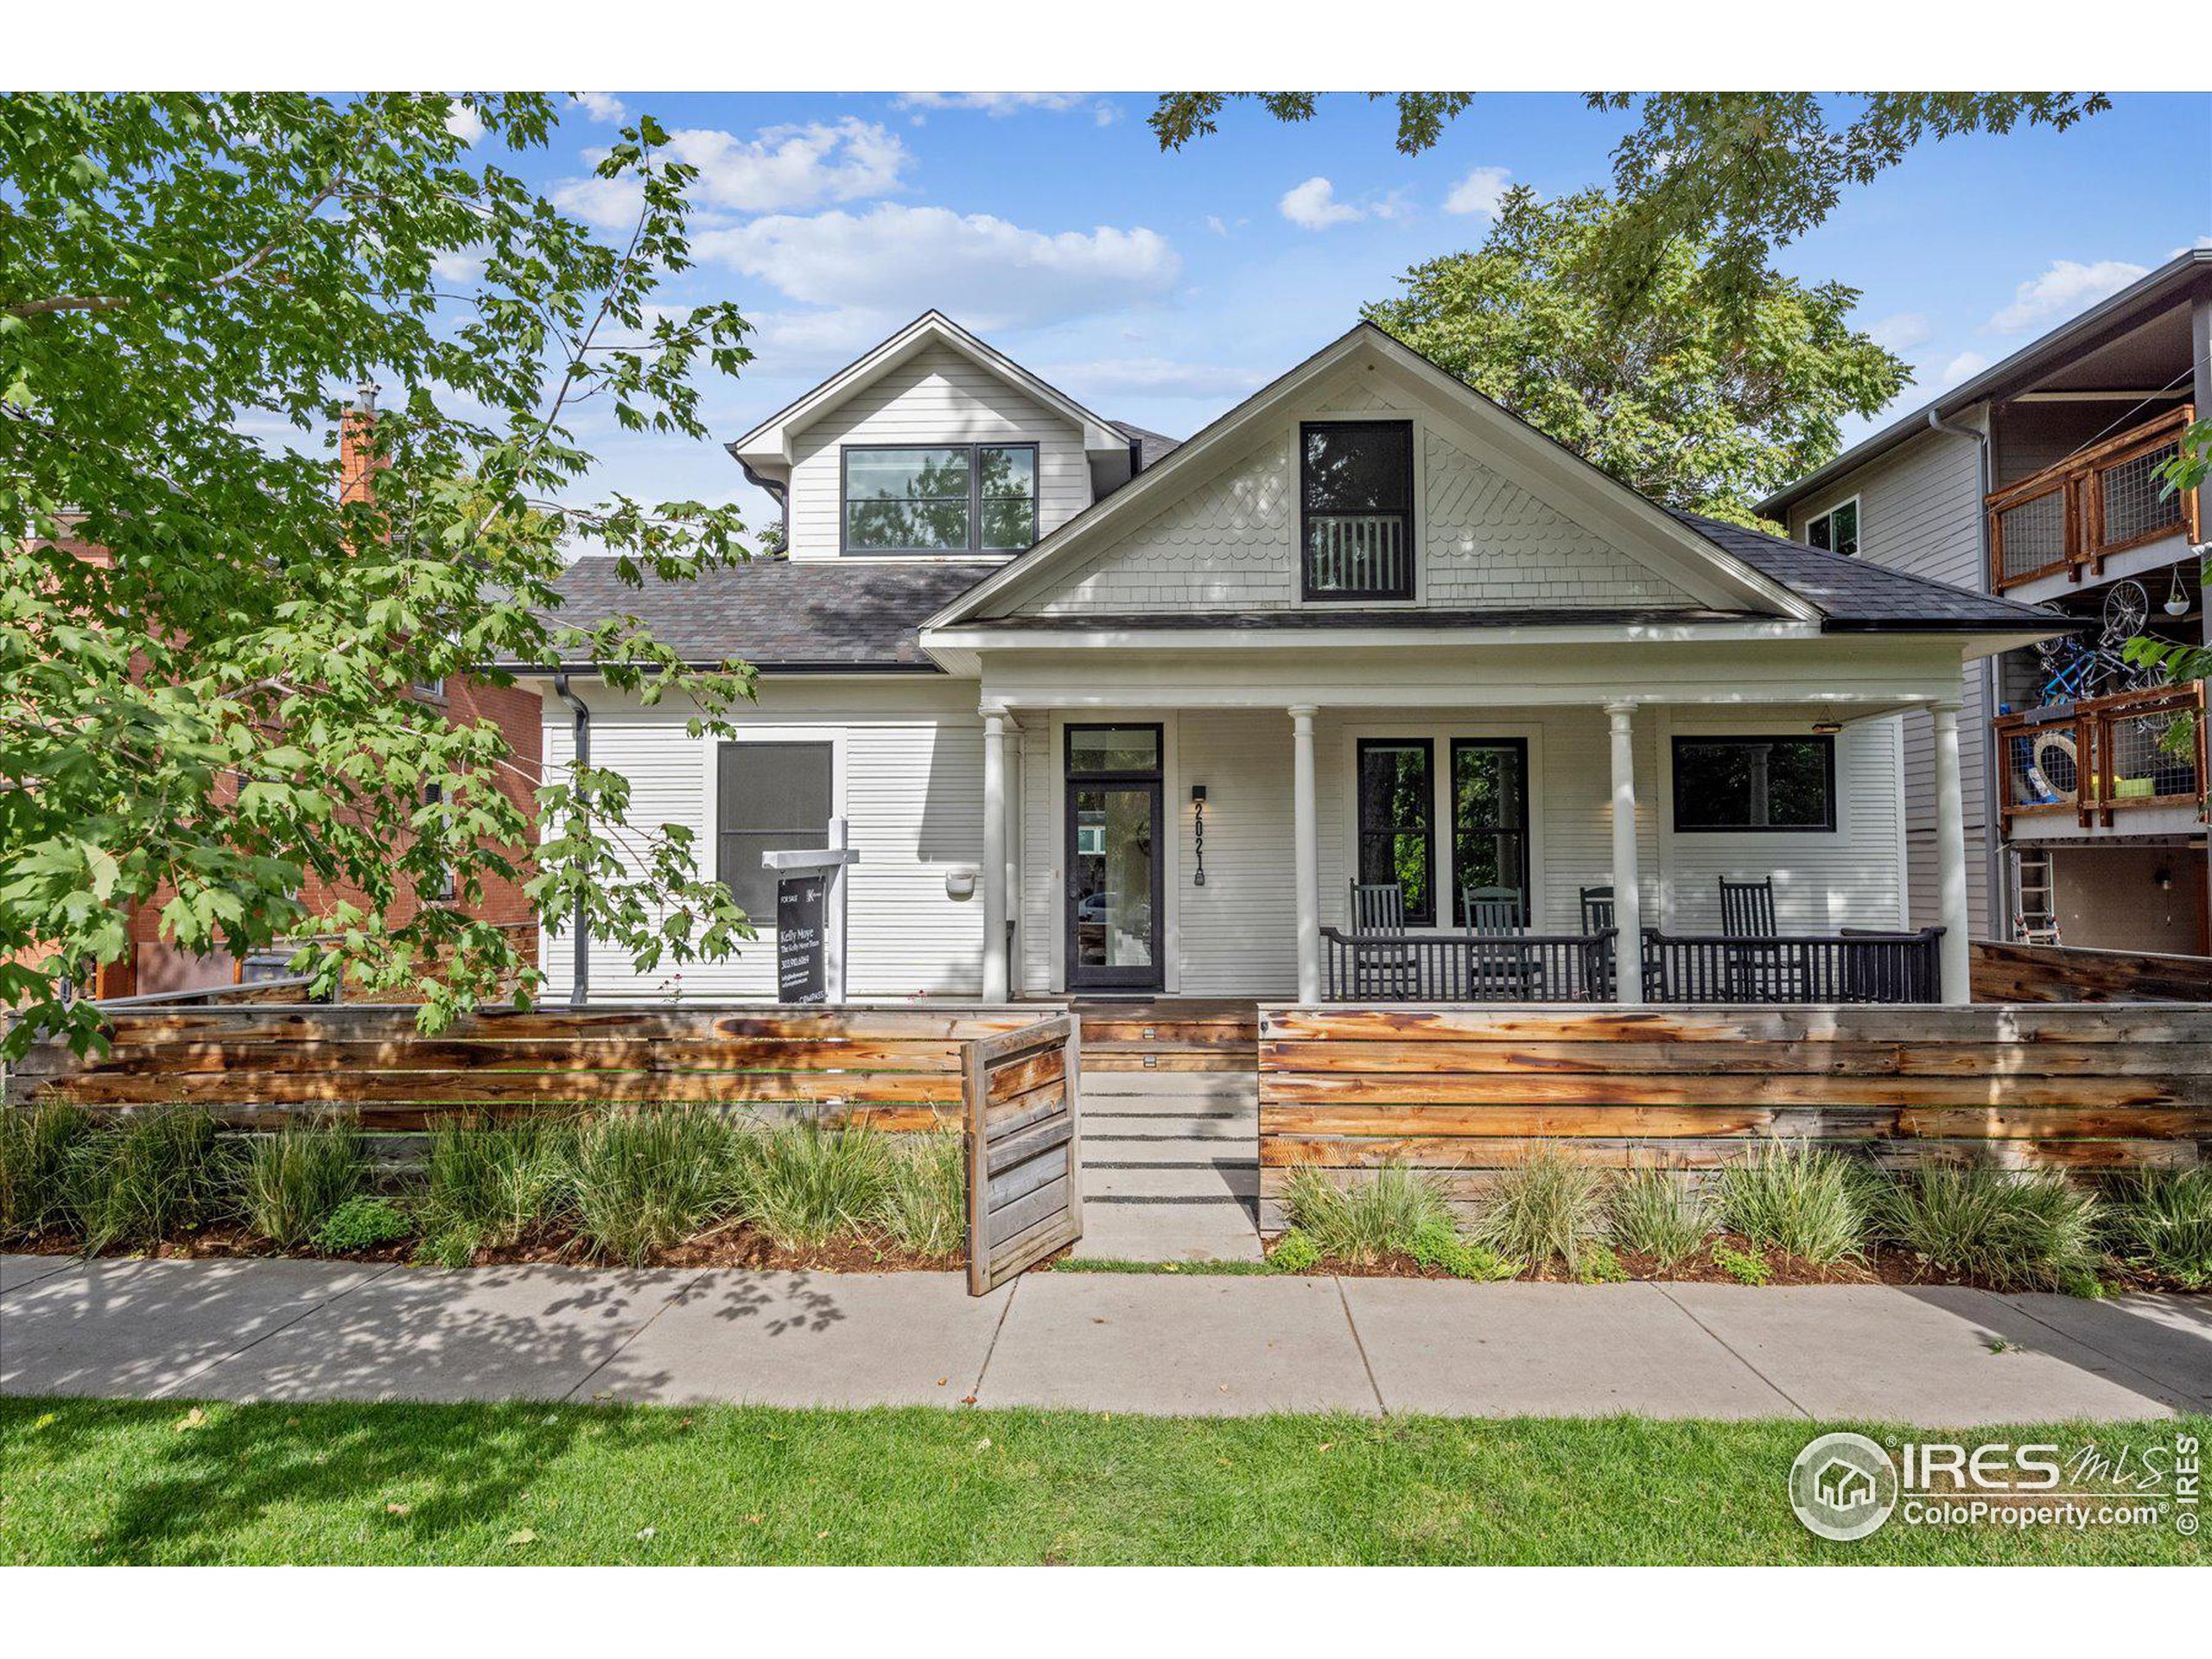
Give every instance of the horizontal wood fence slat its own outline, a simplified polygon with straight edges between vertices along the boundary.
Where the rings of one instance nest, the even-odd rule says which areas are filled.
[[[1971,985],[1977,1002],[2212,1002],[2212,957],[2133,952],[1976,940],[1972,948]]]
[[[1440,1173],[1455,1201],[1469,1203],[1538,1141],[1590,1165],[1712,1171],[1744,1158],[1756,1141],[1777,1138],[1828,1146],[1888,1164],[1975,1160],[2094,1173],[2212,1161],[2212,1005],[1812,1007],[1684,1008],[1262,1007],[1259,1143],[1262,1230],[1281,1230],[1283,1194],[1294,1171],[1311,1170],[1336,1183],[1362,1180],[1381,1164],[1403,1163]]]

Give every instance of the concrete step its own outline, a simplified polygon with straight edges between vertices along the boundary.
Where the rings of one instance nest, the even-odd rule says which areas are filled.
[[[1081,1182],[1085,1205],[1095,1199],[1184,1199],[1206,1201],[1233,1199],[1256,1202],[1259,1178],[1257,1165],[1211,1164],[1177,1166],[1103,1167],[1087,1164],[1083,1167]]]
[[[1132,1137],[1098,1133],[1095,1126],[1089,1126],[1084,1135],[1081,1150],[1082,1162],[1086,1167],[1095,1164],[1160,1165],[1197,1161],[1256,1165],[1257,1145],[1250,1134],[1232,1137],[1211,1137],[1181,1135]]]
[[[1256,1103],[1258,1081],[1253,1073],[1097,1072],[1085,1069],[1080,1074],[1080,1090],[1084,1100],[1103,1100],[1134,1097],[1196,1104],[1232,1104]]]
[[[1256,1261],[1262,1257],[1260,1241],[1247,1211],[1238,1205],[1165,1206],[1085,1203],[1084,1231],[1071,1254],[1086,1259],[1155,1262]]]

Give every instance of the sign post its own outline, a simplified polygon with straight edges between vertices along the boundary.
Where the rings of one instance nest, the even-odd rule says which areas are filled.
[[[845,1000],[844,867],[857,861],[858,853],[846,847],[846,823],[842,817],[830,821],[827,849],[772,850],[762,854],[764,868],[777,873],[777,981],[779,1002],[786,1004],[842,1003]]]

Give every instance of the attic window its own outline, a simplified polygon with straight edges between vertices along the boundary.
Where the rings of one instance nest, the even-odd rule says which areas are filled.
[[[850,555],[955,554],[1022,551],[1037,541],[1038,450],[1033,443],[911,447],[846,446],[842,451],[842,551]]]
[[[1859,551],[1859,501],[1856,496],[1807,522],[1805,543],[1814,548],[1854,556]]]
[[[1307,601],[1406,599],[1413,597],[1413,445],[1409,422],[1331,422],[1305,423],[1301,428],[1301,531],[1304,545],[1302,594]]]

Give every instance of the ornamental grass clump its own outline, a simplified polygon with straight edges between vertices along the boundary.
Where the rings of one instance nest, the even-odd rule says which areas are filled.
[[[235,1185],[235,1158],[220,1141],[213,1116],[197,1107],[171,1106],[131,1113],[113,1122],[99,1125],[74,1142],[63,1178],[68,1222],[89,1255],[120,1243],[149,1249],[182,1232],[194,1230],[231,1213]]]
[[[80,1107],[57,1100],[26,1107],[0,1107],[0,1242],[28,1238],[69,1224],[67,1174],[78,1144],[92,1132],[92,1119]]]
[[[307,1242],[340,1206],[363,1191],[370,1177],[365,1144],[355,1122],[343,1116],[319,1115],[289,1121],[272,1133],[255,1137],[245,1149],[239,1180],[238,1207],[249,1228],[280,1248],[289,1249]]]
[[[2094,1294],[2099,1256],[2100,1204],[2095,1197],[2055,1172],[2016,1173],[1982,1164],[1961,1166],[1923,1165],[1902,1173],[1885,1189],[1876,1217],[1883,1236],[1934,1267],[2004,1289],[2058,1289]]]
[[[1421,1240],[1457,1232],[1442,1180],[1431,1173],[1394,1163],[1376,1166],[1370,1179],[1342,1187],[1312,1168],[1295,1169],[1285,1190],[1284,1205],[1293,1227],[1310,1241],[1320,1257],[1360,1266],[1371,1265],[1388,1257],[1414,1255]]]
[[[1712,1196],[1677,1173],[1653,1167],[1629,1171],[1612,1189],[1608,1204],[1608,1232],[1617,1249],[1649,1257],[1662,1272],[1670,1271],[1702,1252],[1719,1230]]]
[[[1831,1266],[1860,1254],[1868,1231],[1873,1198],[1867,1174],[1839,1154],[1789,1143],[1772,1142],[1754,1150],[1746,1160],[1726,1168],[1719,1185],[1721,1224],[1762,1249],[1777,1250],[1817,1266]]]
[[[882,1226],[890,1237],[905,1249],[925,1256],[944,1256],[957,1253],[965,1241],[967,1195],[962,1135],[941,1133],[910,1138],[893,1147],[881,1205]]]
[[[418,1216],[426,1258],[448,1267],[466,1266],[480,1249],[507,1249],[567,1216],[573,1203],[568,1185],[577,1135],[576,1121],[566,1114],[532,1114],[497,1120],[483,1116],[458,1116],[438,1120],[431,1128]]]
[[[888,1211],[895,1205],[904,1208],[905,1224],[927,1232],[931,1211],[941,1211],[948,1195],[940,1188],[933,1194],[923,1190],[944,1178],[944,1169],[913,1171],[913,1184],[900,1200],[890,1197],[900,1180],[887,1137],[872,1130],[827,1128],[811,1121],[776,1126],[746,1136],[737,1161],[735,1187],[739,1211],[778,1244],[794,1249],[819,1248],[833,1240],[870,1233],[887,1224]],[[958,1180],[956,1151],[952,1179]],[[964,1189],[955,1207],[964,1205]]]
[[[2212,1166],[2179,1170],[2146,1170],[2121,1182],[2107,1212],[2107,1236],[2113,1255],[2128,1266],[2162,1275],[2193,1290],[2212,1287]]]
[[[1536,1265],[1559,1258],[1572,1273],[1580,1273],[1586,1254],[1604,1241],[1606,1178],[1600,1170],[1583,1164],[1558,1146],[1541,1143],[1528,1147],[1518,1163],[1499,1173],[1486,1192],[1472,1230],[1474,1237],[1502,1255]]]
[[[593,1253],[640,1266],[652,1251],[690,1240],[728,1211],[741,1131],[720,1113],[696,1107],[667,1107],[607,1113],[585,1122],[575,1137],[567,1177],[580,1232]]]

